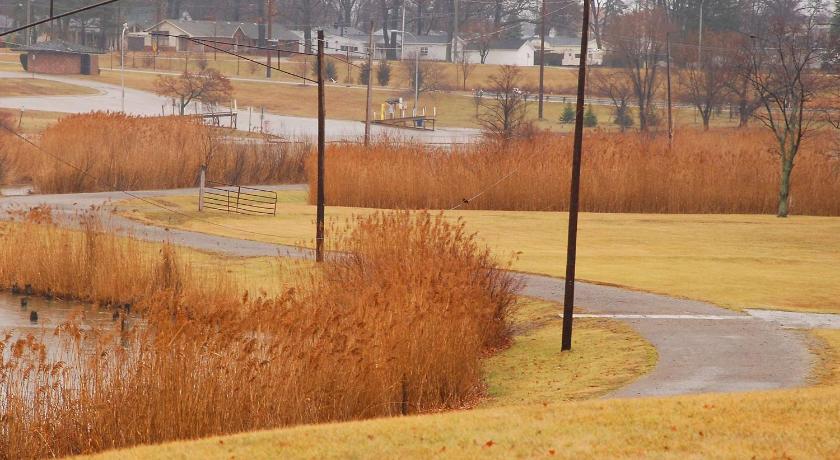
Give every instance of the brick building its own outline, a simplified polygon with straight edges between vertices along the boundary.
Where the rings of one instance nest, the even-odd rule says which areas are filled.
[[[43,42],[19,48],[26,53],[21,55],[21,63],[24,69],[28,72],[47,74],[58,74],[71,75],[75,74],[88,75],[94,75],[99,74],[98,56],[103,52],[90,47],[68,43],[60,40],[53,41]]]

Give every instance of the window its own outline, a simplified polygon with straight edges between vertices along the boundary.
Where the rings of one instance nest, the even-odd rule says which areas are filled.
[[[575,56],[576,59],[580,59],[581,55],[582,54],[576,53]]]
[[[428,56],[429,52],[429,48],[427,47],[420,47],[420,55],[423,56]]]

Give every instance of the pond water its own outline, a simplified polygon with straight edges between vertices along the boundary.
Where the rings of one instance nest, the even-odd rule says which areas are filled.
[[[80,321],[83,328],[97,328],[106,329],[114,325],[113,310],[95,307],[75,302],[70,302],[58,300],[49,300],[38,297],[27,297],[11,294],[7,292],[0,292],[0,333],[13,332],[15,336],[52,330],[75,315]],[[33,312],[37,313],[37,322],[30,321]],[[28,305],[22,306],[21,299],[26,299]]]

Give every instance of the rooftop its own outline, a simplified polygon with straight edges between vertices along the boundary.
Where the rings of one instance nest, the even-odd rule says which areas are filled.
[[[48,52],[74,54],[103,54],[104,51],[92,47],[71,43],[61,40],[53,40],[51,41],[34,43],[32,45],[20,47],[18,50],[30,52]]]

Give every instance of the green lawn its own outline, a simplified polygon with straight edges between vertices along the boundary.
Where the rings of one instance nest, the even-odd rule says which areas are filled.
[[[580,279],[711,302],[735,309],[754,307],[840,313],[840,242],[840,218],[794,216],[787,219],[753,215],[670,215],[585,213],[581,215],[577,271]],[[277,217],[252,217],[210,213],[198,215],[196,197],[167,198],[164,202],[186,214],[177,215],[137,202],[127,202],[118,206],[129,217],[184,229],[248,239],[310,246],[314,236],[314,207],[306,205],[304,192],[282,192]],[[463,218],[467,224],[503,260],[514,256],[513,269],[562,277],[565,269],[566,214],[544,212],[458,211],[444,213],[452,219]],[[372,212],[367,209],[328,207],[327,217],[340,223],[352,216]],[[207,223],[226,225],[228,230]],[[274,235],[269,237],[247,232]]]

